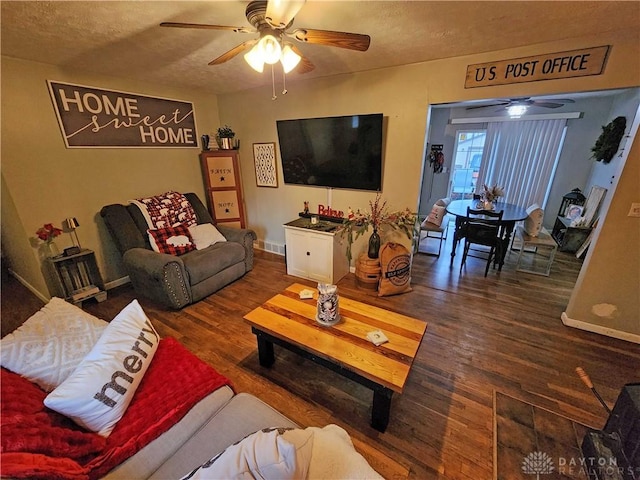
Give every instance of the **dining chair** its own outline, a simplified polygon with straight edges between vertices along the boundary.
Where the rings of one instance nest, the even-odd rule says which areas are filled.
[[[439,257],[441,252],[442,244],[447,238],[448,225],[451,217],[446,212],[446,208],[451,201],[449,197],[438,199],[433,206],[431,212],[424,220],[420,226],[419,234],[417,242],[417,253],[422,253],[431,256]],[[425,247],[430,237],[439,241],[437,253],[433,253],[430,249],[421,250],[421,243],[424,239]]]
[[[487,260],[484,276],[487,276],[490,264],[496,259],[500,259],[502,255],[503,241],[501,231],[501,226],[503,211],[498,212],[485,210],[477,210],[467,207],[467,215],[463,219],[461,228],[463,229],[465,241],[463,255],[460,268],[460,272],[464,266],[468,256]],[[487,256],[470,255],[469,252],[473,244],[489,247],[489,251],[483,250],[472,249],[473,251],[484,252]]]

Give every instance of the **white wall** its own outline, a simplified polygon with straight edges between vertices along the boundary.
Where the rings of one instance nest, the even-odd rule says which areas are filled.
[[[614,97],[609,111],[603,113],[603,118],[600,126],[604,126],[617,117],[622,116],[626,118],[626,130],[625,134],[628,134],[634,119],[637,107],[640,102],[640,90],[636,89],[632,89]],[[628,138],[626,135],[622,140],[617,155],[607,164],[593,159],[591,170],[585,186],[585,195],[589,193],[591,186],[600,186],[610,190],[614,183],[619,166],[619,157],[627,142]],[[602,132],[601,127],[597,133],[598,138]]]
[[[419,208],[419,213],[422,217],[428,215],[432,206],[438,199],[446,197],[448,190],[449,180],[453,163],[453,153],[455,141],[455,133],[448,124],[450,117],[450,109],[446,108],[431,108],[430,113],[428,129],[428,147],[426,153],[428,155],[432,144],[439,144],[443,145],[443,154],[445,159],[442,172],[434,173],[433,169],[429,164],[428,160],[425,161],[425,165],[421,188]]]

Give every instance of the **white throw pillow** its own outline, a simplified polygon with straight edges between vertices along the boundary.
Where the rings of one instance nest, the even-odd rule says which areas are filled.
[[[230,447],[183,478],[191,480],[220,479],[230,480],[234,479],[257,478],[285,480],[305,479],[311,458],[313,443],[313,431],[297,429],[282,429],[275,428],[261,430],[250,435]]]
[[[189,231],[195,244],[197,250],[201,250],[218,242],[227,242],[226,238],[222,235],[214,225],[210,223],[206,223],[204,224],[194,225],[189,227]]]
[[[446,207],[434,204],[430,213],[426,219],[425,219],[424,223],[431,223],[438,226],[441,226],[444,217],[446,213]]]
[[[159,336],[137,301],[135,299],[117,315],[108,325],[103,334],[75,371],[59,386],[45,398],[44,405],[68,417],[78,424],[105,437],[109,435],[128,407],[157,349]]]
[[[537,237],[542,229],[544,216],[544,210],[540,208],[538,204],[534,202],[534,204],[528,207],[526,211],[528,215],[524,222],[524,229],[527,234],[532,237]]]
[[[0,365],[26,378],[48,392],[60,385],[73,371],[92,348],[101,336],[108,323],[57,297],[53,297],[47,304],[13,332],[3,337],[0,343]]]

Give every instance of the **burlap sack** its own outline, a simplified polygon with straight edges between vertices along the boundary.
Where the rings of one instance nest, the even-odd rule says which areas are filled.
[[[379,255],[381,267],[381,277],[379,287],[378,296],[385,296],[394,295],[411,291],[410,280],[410,254],[407,248],[403,245],[391,242],[387,242],[381,247]]]

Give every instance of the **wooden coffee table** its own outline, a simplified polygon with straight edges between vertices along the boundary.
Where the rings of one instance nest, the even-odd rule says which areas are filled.
[[[252,331],[257,337],[259,359],[261,366],[270,367],[275,361],[273,344],[277,344],[330,369],[373,390],[373,400],[371,426],[384,433],[388,423],[393,392],[402,393],[412,364],[427,327],[426,322],[353,300],[339,295],[341,321],[332,327],[322,326],[316,322],[317,290],[313,299],[301,300],[298,293],[304,289],[315,290],[300,284],[292,284],[286,290],[270,299],[261,306],[248,313],[244,318],[252,327]],[[382,330],[390,341],[377,347],[367,340],[366,335],[373,330]]]

